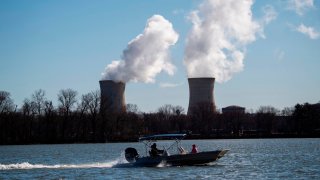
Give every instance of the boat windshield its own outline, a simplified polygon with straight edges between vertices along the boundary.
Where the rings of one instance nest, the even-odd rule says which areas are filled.
[[[148,153],[148,148],[150,148],[153,142],[159,140],[172,140],[174,141],[170,146],[166,148],[164,146],[164,149],[167,153],[169,149],[170,149],[176,145],[178,149],[179,147],[180,149],[180,141],[188,134],[156,134],[158,135],[154,135],[144,136],[139,138],[139,141],[144,143],[145,145],[146,156]]]

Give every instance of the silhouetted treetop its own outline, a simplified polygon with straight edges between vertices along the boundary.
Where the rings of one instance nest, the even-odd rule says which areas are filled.
[[[58,96],[59,108],[64,114],[68,116],[70,113],[73,107],[77,101],[76,97],[78,93],[77,92],[77,91],[70,89],[62,89],[61,91],[60,89]]]
[[[15,107],[15,106],[12,99],[11,100],[10,93],[6,91],[0,91],[0,114],[6,113],[14,111]]]

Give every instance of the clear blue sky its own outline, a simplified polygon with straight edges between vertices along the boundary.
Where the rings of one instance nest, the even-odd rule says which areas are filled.
[[[29,98],[34,91],[41,88],[45,90],[47,99],[52,100],[57,106],[57,94],[60,89],[70,88],[78,91],[79,95],[99,89],[99,81],[106,65],[110,64],[112,60],[119,60],[122,52],[130,41],[143,31],[148,18],[155,14],[160,14],[172,23],[174,28],[179,34],[179,41],[170,49],[172,62],[177,68],[176,73],[172,76],[162,73],[157,76],[155,83],[127,83],[126,90],[126,102],[138,105],[139,109],[146,112],[153,111],[165,104],[179,105],[187,109],[189,96],[186,69],[183,64],[185,41],[192,24],[186,19],[191,10],[195,10],[202,1],[170,0],[141,0],[137,1],[125,0],[92,1],[82,0],[44,0],[25,1],[21,0],[0,0],[0,89],[10,92],[14,102],[20,106],[25,98]],[[254,110],[263,105],[270,105],[280,109],[304,102],[315,103],[320,102],[320,1],[316,0],[301,8],[294,7],[289,1],[281,0],[255,1],[252,7],[253,17],[259,20],[263,15],[263,7],[271,4],[278,16],[264,28],[265,39],[259,37],[247,46],[243,71],[236,73],[228,82],[215,84],[215,96],[217,108],[221,108],[230,105],[239,105]],[[163,83],[177,84],[175,87],[161,87]]]

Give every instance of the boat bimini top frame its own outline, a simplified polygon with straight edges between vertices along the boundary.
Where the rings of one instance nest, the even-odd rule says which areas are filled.
[[[185,136],[188,134],[159,134],[155,135],[151,135],[145,136],[139,138],[139,142],[142,142],[145,146],[146,156],[148,156],[148,148],[151,148],[152,143],[158,140],[173,140],[174,142],[167,148],[162,149],[166,151],[166,152],[170,149],[175,145],[177,146],[177,150],[180,150],[181,152],[181,148],[183,151],[183,149],[180,145],[180,141],[185,138]]]

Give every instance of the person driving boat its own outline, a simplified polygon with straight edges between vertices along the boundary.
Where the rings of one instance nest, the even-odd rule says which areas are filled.
[[[164,152],[164,150],[161,150],[157,149],[157,147],[156,143],[153,143],[151,146],[151,151],[149,151],[151,157],[152,156],[153,157],[162,155]]]

